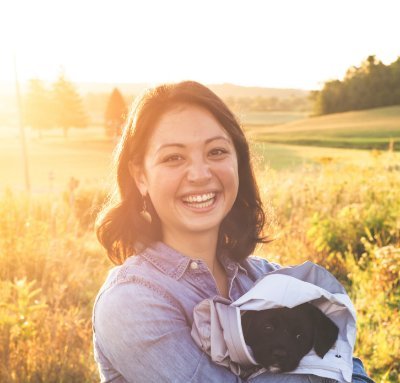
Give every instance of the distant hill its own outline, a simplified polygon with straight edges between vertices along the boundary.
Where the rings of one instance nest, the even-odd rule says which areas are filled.
[[[127,95],[137,95],[141,93],[146,89],[152,85],[145,83],[92,83],[80,82],[75,84],[81,93],[83,95],[91,93],[96,94],[106,94],[111,93],[114,88],[118,88],[122,94]]]
[[[251,126],[245,127],[248,132],[255,140],[274,143],[301,145],[319,146],[343,148],[376,149],[384,150],[388,149],[390,142],[395,150],[400,150],[400,106],[393,106],[362,111],[358,111],[339,113],[316,117],[307,118],[283,124],[272,126]]]
[[[225,83],[226,84],[210,84],[209,87],[216,93],[221,97],[224,98],[231,96],[236,97],[263,97],[268,98],[273,97],[280,98],[305,97],[309,95],[309,91],[298,89],[271,88],[255,87],[248,87]]]
[[[223,98],[230,97],[258,97],[258,96],[267,98],[272,97],[280,98],[303,97],[308,96],[309,91],[298,89],[285,89],[273,88],[253,87],[249,87],[226,83],[222,84],[207,84],[213,91]],[[145,83],[131,84],[127,83],[76,83],[77,86],[83,94],[88,93],[110,93],[115,86],[124,94],[135,95],[139,94],[152,85]]]
[[[253,98],[258,96],[267,98],[274,97],[284,99],[294,97],[307,97],[310,91],[299,89],[289,89],[257,87],[251,87],[243,86],[227,83],[222,84],[207,84],[210,88],[222,98],[230,97],[248,97]],[[75,82],[72,81],[77,87],[79,91],[83,96],[89,93],[110,93],[116,86],[124,95],[138,95],[153,84],[146,83],[109,83]],[[15,94],[15,87],[14,83],[0,83],[0,95],[7,96]],[[23,93],[27,84],[21,84],[21,89]]]
[[[129,95],[135,95],[140,93],[150,86],[150,84],[144,83],[102,83],[74,82],[73,80],[67,79],[75,85],[82,96],[90,93],[95,94],[106,94],[111,93],[116,86],[122,93]],[[0,82],[0,96],[15,96],[15,84],[8,82]],[[28,84],[27,82],[23,83],[21,81],[20,87],[23,94],[25,92]],[[45,84],[50,87],[52,83],[44,81]]]
[[[114,88],[118,88],[124,97],[125,100],[129,106],[134,98],[148,88],[154,84],[146,83],[106,83],[74,82],[72,81],[76,87],[83,99],[91,120],[94,124],[101,124],[103,120],[103,116],[108,98]],[[253,99],[260,97],[267,99],[274,98],[281,100],[286,100],[307,97],[310,92],[299,89],[288,89],[253,87],[249,87],[226,83],[222,84],[207,84],[211,89],[222,98],[226,100],[229,97],[239,100],[243,98],[249,98]],[[0,83],[0,125],[8,125],[15,124],[17,113],[15,91],[15,83]],[[21,83],[20,87],[22,95],[27,91],[27,83]],[[50,89],[51,83],[46,84]]]

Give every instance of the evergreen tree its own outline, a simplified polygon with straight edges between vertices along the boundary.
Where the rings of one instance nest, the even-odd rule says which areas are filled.
[[[61,74],[58,79],[53,85],[54,113],[55,124],[64,130],[64,135],[67,136],[68,130],[70,128],[83,128],[87,126],[87,116],[84,110],[82,100],[78,92],[75,88],[74,85],[65,78],[64,74]]]
[[[105,125],[106,135],[110,137],[117,137],[121,135],[122,131],[122,127],[124,123],[126,118],[127,110],[125,102],[122,95],[118,89],[114,88],[109,98],[106,109],[105,114]]]
[[[40,138],[44,130],[54,127],[53,105],[51,95],[48,89],[47,90],[42,81],[38,79],[30,79],[28,86],[28,90],[24,104],[24,123],[33,129],[38,131]]]

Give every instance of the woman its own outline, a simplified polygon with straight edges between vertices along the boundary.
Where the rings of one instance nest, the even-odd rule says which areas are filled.
[[[119,201],[108,206],[99,217],[97,227],[98,240],[106,249],[111,260],[119,266],[111,271],[96,300],[93,317],[95,356],[103,382],[240,382],[241,379],[225,368],[214,364],[194,342],[190,334],[193,321],[193,307],[204,299],[219,295],[234,301],[249,290],[257,278],[279,267],[259,258],[249,256],[257,244],[267,240],[261,235],[265,217],[251,165],[248,144],[235,117],[221,100],[210,90],[197,82],[183,82],[158,87],[146,93],[135,106],[123,134],[119,147],[116,165]],[[248,379],[253,382],[323,382],[322,378],[304,375],[274,375],[263,373]],[[355,367],[360,370],[360,380],[364,373],[357,359]]]

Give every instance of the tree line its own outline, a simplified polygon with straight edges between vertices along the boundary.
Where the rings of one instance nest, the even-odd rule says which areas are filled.
[[[389,65],[385,65],[373,55],[363,61],[359,67],[354,66],[348,69],[343,80],[334,80],[326,82],[321,91],[313,91],[310,96],[314,104],[314,114],[319,115],[356,110],[361,110],[400,104],[400,57],[395,61]]]
[[[66,79],[62,73],[52,85],[49,90],[42,80],[38,79],[32,79],[29,81],[27,94],[24,98],[23,111],[23,120],[24,124],[29,126],[33,129],[38,131],[40,137],[44,131],[53,128],[62,128],[66,137],[68,130],[73,127],[81,128],[86,127],[88,122],[86,113],[83,107],[82,100],[74,85]]]
[[[24,98],[23,107],[23,123],[39,133],[40,138],[46,130],[57,128],[61,128],[67,137],[69,128],[86,128],[89,124],[89,118],[82,99],[75,85],[66,78],[64,74],[60,74],[57,80],[48,87],[41,79],[31,79],[28,84],[27,92]],[[124,98],[118,89],[114,89],[108,98],[104,113],[104,126],[106,135],[112,137],[120,135],[122,127],[126,117],[127,109]]]
[[[236,112],[301,111],[308,111],[314,108],[314,114],[318,115],[396,105],[400,105],[400,57],[391,64],[386,65],[372,55],[362,62],[359,67],[354,66],[348,69],[343,80],[334,80],[326,82],[321,90],[311,92],[310,97],[293,96],[285,98],[260,96],[254,97],[240,97],[230,96],[223,98],[227,105]],[[90,123],[89,118],[82,99],[74,84],[67,79],[62,72],[54,83],[49,87],[39,79],[30,79],[28,86],[28,90],[24,98],[23,117],[24,124],[39,132],[40,137],[47,130],[53,128],[61,128],[66,136],[70,128],[84,128]],[[104,95],[104,113],[103,118],[106,136],[113,137],[119,136],[127,115],[127,108],[125,100],[119,90],[115,88],[109,95]]]
[[[62,73],[54,83],[49,85],[39,79],[31,79],[28,83],[27,91],[24,97],[23,114],[24,124],[37,131],[40,138],[48,129],[61,128],[67,137],[70,128],[84,128],[90,125],[98,124],[100,118],[106,134],[110,138],[119,136],[127,116],[128,110],[125,98],[117,88],[108,94],[87,94],[85,100],[81,97],[75,85]],[[311,103],[308,95],[300,96],[294,95],[287,97],[268,97],[264,96],[244,97],[233,96],[223,97],[228,106],[237,113],[252,112],[287,111],[306,111],[311,109]],[[126,98],[129,102],[135,97],[131,95]],[[90,115],[94,116],[94,121],[90,121]]]

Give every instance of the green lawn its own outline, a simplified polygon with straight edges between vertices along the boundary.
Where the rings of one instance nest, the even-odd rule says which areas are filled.
[[[373,166],[377,163],[390,164],[397,162],[400,166],[400,153],[396,152],[392,153],[355,149],[335,148],[312,146],[275,144],[266,142],[254,141],[251,145],[252,153],[256,169],[264,169],[266,166],[279,171],[286,170],[290,170],[307,166],[320,166],[327,163],[350,165]]]
[[[395,150],[400,150],[400,106],[395,106],[364,111],[349,112],[302,119],[278,125],[271,126],[267,120],[265,125],[254,126],[250,124],[244,126],[250,138],[258,141],[272,143],[342,148],[373,149],[387,150],[391,141]]]

